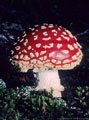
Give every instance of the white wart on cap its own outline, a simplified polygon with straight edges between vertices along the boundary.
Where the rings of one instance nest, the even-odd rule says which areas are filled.
[[[29,69],[38,70],[54,70],[71,69],[73,68],[80,63],[81,60],[83,55],[81,51],[81,47],[74,36],[69,31],[64,28],[63,27],[51,24],[44,24],[41,26],[37,25],[33,28],[32,29],[30,28],[28,32],[23,34],[22,38],[18,40],[18,41],[14,43],[14,47],[12,51],[11,49],[11,53],[10,60],[12,64],[18,64],[21,69],[22,72],[26,72]]]

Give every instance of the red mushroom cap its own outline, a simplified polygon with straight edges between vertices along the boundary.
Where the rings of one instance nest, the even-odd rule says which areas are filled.
[[[23,36],[20,38],[18,38],[18,41],[14,43],[14,47],[12,51],[11,49],[11,54],[10,59],[12,64],[18,64],[22,71],[26,72],[28,69],[41,70],[49,70],[58,69],[56,70],[65,69],[71,69],[73,68],[80,63],[81,60],[83,55],[81,51],[81,47],[77,41],[77,40],[69,31],[64,28],[63,27],[51,24],[44,24],[41,26],[37,25],[33,28],[30,28],[28,32],[26,33],[24,32]]]

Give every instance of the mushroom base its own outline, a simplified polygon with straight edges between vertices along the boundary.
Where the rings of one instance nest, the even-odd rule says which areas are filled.
[[[62,97],[61,92],[62,90],[63,92],[64,88],[61,84],[60,79],[58,73],[58,71],[57,70],[53,71],[55,70],[48,70],[50,71],[46,70],[44,71],[42,71],[38,72],[37,77],[38,75],[38,81],[39,79],[38,86],[37,85],[36,90],[46,90],[48,92],[54,91],[52,93],[53,97]]]

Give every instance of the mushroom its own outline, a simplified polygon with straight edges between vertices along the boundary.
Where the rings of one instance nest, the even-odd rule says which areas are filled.
[[[76,66],[80,64],[83,54],[81,50],[81,47],[77,41],[77,40],[69,31],[64,28],[63,27],[51,24],[44,24],[41,26],[37,25],[33,28],[29,28],[29,30],[26,34],[26,31],[21,38],[18,38],[17,42],[14,43],[14,46],[11,52],[10,58],[11,64],[16,65],[18,65],[21,69],[22,72],[26,72],[29,70],[27,69],[32,69],[35,73],[36,71],[39,80],[38,85],[36,88],[38,90],[44,90],[44,89],[49,92],[52,90],[53,90],[53,97],[62,97],[61,92],[64,91],[64,87],[65,86],[61,85],[61,81],[58,74],[58,70],[67,70],[72,69]]]

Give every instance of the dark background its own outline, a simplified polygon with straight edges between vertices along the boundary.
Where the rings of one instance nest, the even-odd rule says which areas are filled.
[[[81,31],[89,27],[89,0],[2,0],[0,2],[0,15],[3,16],[3,20],[7,21],[16,22],[20,22],[26,27],[28,25],[40,24],[45,22],[48,23],[52,23],[61,25],[65,27],[68,27],[69,29],[74,28],[74,30],[77,29],[79,31]]]

